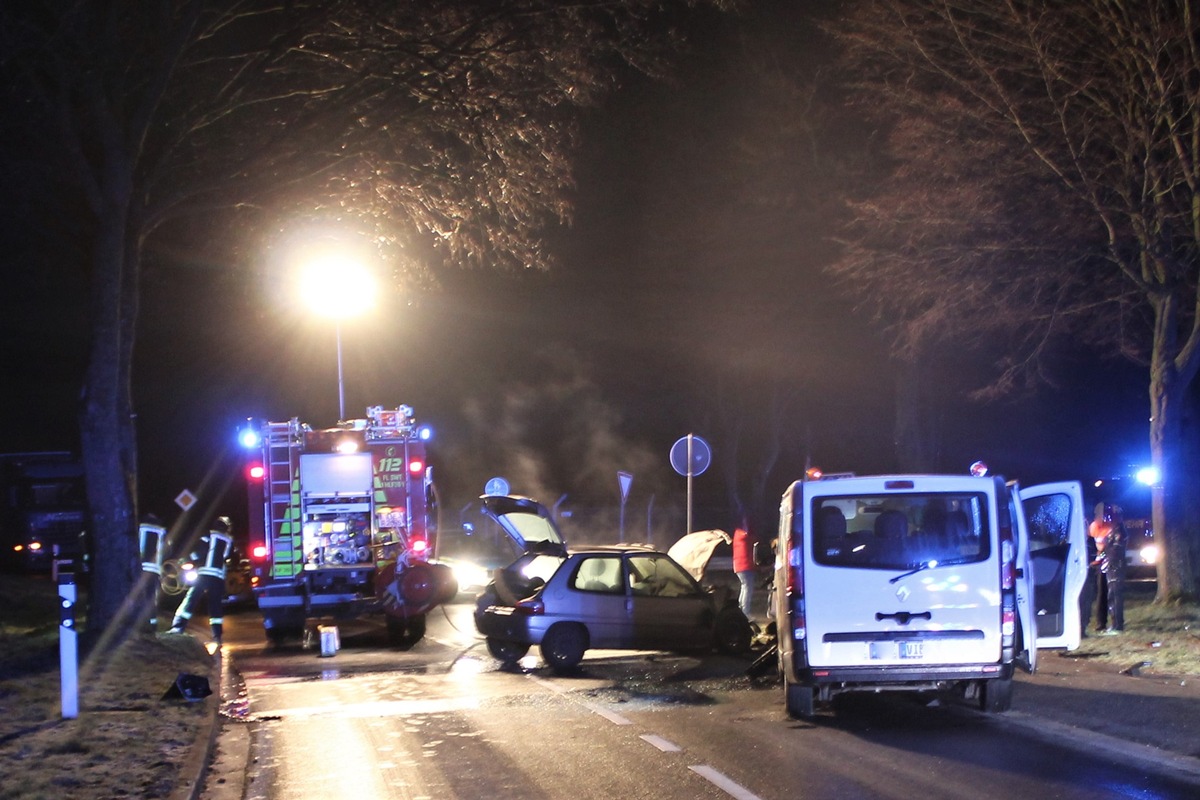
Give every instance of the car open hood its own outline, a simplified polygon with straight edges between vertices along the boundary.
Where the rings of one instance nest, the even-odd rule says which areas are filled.
[[[707,564],[717,546],[722,543],[731,543],[731,535],[721,530],[707,530],[687,534],[670,547],[667,554],[687,570],[697,581],[701,580]]]
[[[481,498],[483,512],[498,523],[521,551],[566,555],[566,543],[546,507],[531,498],[503,495],[486,495]]]

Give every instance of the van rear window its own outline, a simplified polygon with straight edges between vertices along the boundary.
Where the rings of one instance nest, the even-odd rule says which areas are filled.
[[[986,560],[990,554],[987,501],[983,493],[906,493],[884,495],[821,497],[814,499],[811,510],[813,558],[818,564],[859,568],[906,569],[929,564],[969,563]]]

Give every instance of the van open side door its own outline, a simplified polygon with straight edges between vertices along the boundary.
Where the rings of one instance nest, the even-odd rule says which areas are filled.
[[[1017,665],[1032,673],[1036,671],[1038,642],[1033,590],[1035,583],[1028,532],[1021,499],[1021,490],[1018,483],[1014,481],[1008,484],[1010,511],[1014,517],[1012,521],[1017,550],[1015,559],[1016,573],[1015,589],[1017,614],[1020,627],[1020,638],[1015,656]]]
[[[1081,631],[1080,594],[1087,576],[1086,553],[1086,526],[1084,520],[1082,488],[1078,482],[1063,482],[1022,488],[1019,493],[1024,514],[1029,556],[1032,566],[1032,593],[1036,625],[1037,647],[1075,649],[1080,645]]]

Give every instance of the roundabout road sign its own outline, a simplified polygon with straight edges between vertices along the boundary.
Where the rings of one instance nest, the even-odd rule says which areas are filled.
[[[672,466],[678,474],[686,476],[700,475],[707,469],[711,462],[711,449],[706,441],[700,437],[689,434],[676,441],[670,450],[670,461]],[[691,455],[689,465],[689,439]]]

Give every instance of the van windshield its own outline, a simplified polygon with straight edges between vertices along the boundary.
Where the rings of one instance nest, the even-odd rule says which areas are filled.
[[[811,511],[813,557],[817,564],[871,569],[904,570],[925,566],[970,563],[988,559],[990,552],[986,495],[980,493],[912,493],[814,498]]]

